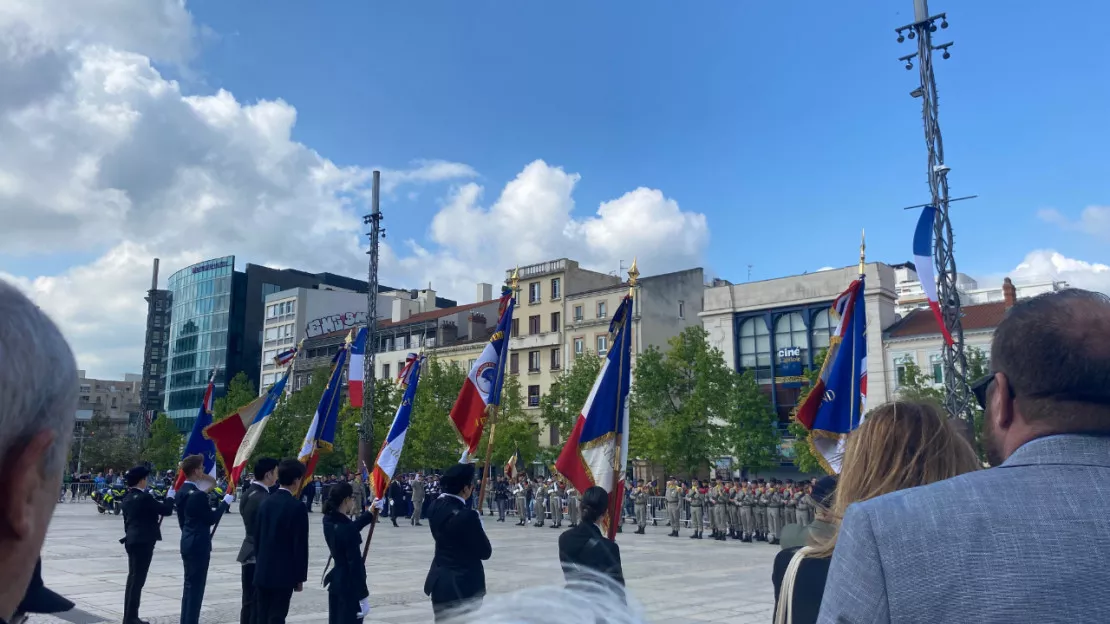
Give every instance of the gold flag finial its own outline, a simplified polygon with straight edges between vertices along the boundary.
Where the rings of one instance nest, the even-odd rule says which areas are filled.
[[[866,246],[865,241],[865,230],[861,230],[861,240],[860,251],[859,270],[859,274],[863,276],[865,269],[865,250]]]
[[[349,330],[349,331],[345,339],[345,343],[347,347],[349,347],[353,341],[353,330]]]
[[[637,260],[634,256],[633,262],[628,271],[629,292],[629,296],[633,295],[640,273],[637,267]]]
[[[510,287],[514,295],[519,292],[519,265],[514,270],[510,278]]]

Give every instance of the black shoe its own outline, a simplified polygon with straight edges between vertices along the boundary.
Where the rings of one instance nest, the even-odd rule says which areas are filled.
[[[696,532],[690,536],[690,539],[698,539],[698,536]]]

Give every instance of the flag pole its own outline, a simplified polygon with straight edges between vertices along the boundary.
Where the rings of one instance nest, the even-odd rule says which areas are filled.
[[[622,323],[624,328],[617,328],[618,334],[623,330],[621,346],[614,343],[613,348],[620,348],[617,374],[617,397],[613,431],[618,433],[614,437],[614,446],[611,494],[613,500],[610,500],[609,508],[611,525],[608,531],[610,537],[614,542],[616,531],[621,527],[622,521],[620,513],[622,507],[619,490],[620,476],[624,469],[621,463],[623,436],[628,435],[628,431],[620,431],[620,424],[623,418],[622,392],[623,388],[623,360],[625,356],[624,341],[630,339],[632,309],[633,297],[639,273],[636,258],[628,270],[629,292],[628,296],[629,306],[625,311]],[[614,523],[618,529],[611,528]]]
[[[856,421],[856,399],[859,389],[857,387],[852,389],[850,397],[850,418],[849,420],[850,428],[854,428]],[[859,268],[859,280],[863,278],[865,270],[865,230],[861,230],[861,238]],[[857,340],[853,339],[851,349],[852,354],[851,363],[852,367],[851,372],[853,383],[856,378],[856,368],[859,355],[855,353],[856,341]],[[861,282],[860,286],[861,288],[865,285]],[[860,293],[862,301],[863,293]],[[854,315],[854,306],[853,308],[853,317]]]
[[[490,425],[490,430],[487,442],[487,447],[483,465],[477,506],[477,510],[480,516],[488,482],[490,478],[490,465],[497,421],[499,416],[500,396],[497,396],[497,404],[487,405],[487,413]],[[510,336],[503,336],[503,347],[499,356],[498,374],[503,380],[505,363],[509,350],[509,342]],[[510,301],[517,296],[519,289],[518,269],[515,269],[510,280],[510,287],[512,292]],[[492,505],[489,510],[492,514]],[[501,387],[496,389],[500,391]]]

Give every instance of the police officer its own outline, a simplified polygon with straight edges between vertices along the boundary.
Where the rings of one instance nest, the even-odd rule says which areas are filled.
[[[156,542],[161,540],[160,519],[173,514],[175,491],[171,488],[167,493],[165,501],[158,503],[146,489],[149,469],[144,466],[137,466],[128,471],[124,478],[129,488],[123,499],[122,510],[124,519],[125,537],[120,540],[128,554],[128,574],[126,583],[123,622],[127,624],[147,624],[138,616],[142,590],[146,581]]]

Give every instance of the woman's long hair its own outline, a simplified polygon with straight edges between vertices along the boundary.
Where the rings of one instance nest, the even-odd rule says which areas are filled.
[[[840,524],[849,505],[900,490],[930,484],[979,469],[981,464],[973,448],[956,424],[947,419],[939,407],[929,402],[896,401],[881,406],[870,412],[861,426],[849,435],[831,513],[837,529],[830,538],[818,544],[811,557],[831,558],[837,539]]]
[[[609,495],[601,486],[590,486],[583,494],[580,504],[582,519],[586,524],[594,524],[607,512],[609,504]]]
[[[353,489],[349,482],[340,482],[331,486],[327,498],[324,502],[322,508],[323,513],[328,514],[339,511],[344,501],[353,495]]]

